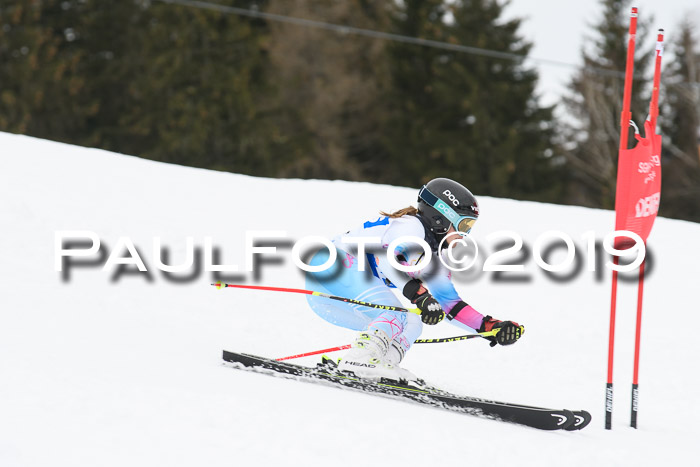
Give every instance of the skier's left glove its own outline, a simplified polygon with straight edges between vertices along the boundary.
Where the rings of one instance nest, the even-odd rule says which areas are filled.
[[[510,321],[501,321],[494,319],[490,316],[485,316],[479,329],[478,332],[487,332],[497,328],[501,330],[494,336],[485,337],[490,341],[490,346],[493,347],[497,345],[509,345],[513,344],[521,337],[524,332],[524,326],[521,326],[517,323]]]
[[[421,311],[421,318],[424,324],[433,325],[437,324],[444,319],[445,314],[440,304],[423,286],[420,280],[414,279],[406,284],[403,289],[404,296],[409,299],[411,303],[416,304]]]

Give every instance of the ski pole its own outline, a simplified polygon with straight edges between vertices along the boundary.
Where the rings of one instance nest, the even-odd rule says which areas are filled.
[[[392,306],[375,304],[349,298],[336,296],[320,292],[303,289],[233,284],[218,282],[210,285],[217,287],[217,289],[226,288],[237,288],[283,292],[304,294],[322,297],[368,307],[392,311],[416,313],[420,316],[421,312],[419,308],[410,309]],[[486,332],[465,335],[446,338],[426,339],[418,339],[414,343],[441,343],[472,339],[478,337],[485,338],[491,336],[495,336],[501,329],[497,328]],[[330,352],[350,348],[350,344],[346,345],[282,358],[278,361],[314,355],[321,353]],[[520,326],[522,334],[524,327]]]
[[[217,287],[217,289],[226,288],[238,288],[260,290],[296,293],[318,296],[331,299],[368,307],[391,311],[406,312],[412,313],[420,315],[421,313],[419,308],[410,308],[412,309],[385,305],[376,304],[348,298],[336,296],[320,292],[302,289],[247,285],[233,284],[218,282],[210,285]]]
[[[346,345],[340,346],[326,349],[313,351],[295,355],[285,357],[277,358],[276,361],[281,361],[298,358],[315,355],[325,353],[329,353],[337,351],[351,348],[352,347],[351,343]]]
[[[496,328],[489,331],[459,336],[450,337],[446,338],[424,339],[418,339],[413,343],[443,343],[471,339],[475,338],[480,337],[484,338],[497,335],[501,330],[501,328]],[[524,331],[524,326],[520,325],[521,333],[525,332]]]
[[[498,328],[490,331],[446,338],[424,339],[419,339],[413,342],[417,344],[428,343],[440,343],[451,342],[470,339],[481,337],[485,338],[491,336],[495,336],[501,330]],[[328,353],[351,348],[351,344],[303,353],[285,357],[277,358],[276,361],[281,361],[315,355],[324,353]]]

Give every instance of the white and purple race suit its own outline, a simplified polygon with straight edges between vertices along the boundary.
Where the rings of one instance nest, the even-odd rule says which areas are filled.
[[[413,279],[419,279],[439,303],[453,324],[465,325],[473,330],[480,327],[483,316],[462,300],[452,284],[450,270],[442,264],[435,249],[431,250],[430,264],[416,272],[403,272],[393,267],[387,259],[387,253],[393,254],[399,264],[406,266],[422,264],[427,260],[425,250],[410,238],[425,240],[429,244],[435,244],[435,240],[417,217],[408,215],[399,218],[381,217],[332,239],[339,255],[334,267],[323,272],[307,273],[307,288],[332,295],[346,297],[361,301],[396,307],[404,306],[392,290],[402,291],[407,282]],[[340,302],[317,296],[306,296],[309,304],[315,313],[331,323],[357,331],[379,329],[396,341],[407,351],[421,333],[423,324],[417,314],[377,309],[345,302]],[[311,259],[310,266],[324,264],[329,257],[329,252],[324,248]],[[366,246],[364,254],[359,256],[358,240],[351,241],[346,238],[357,238],[374,241]],[[387,252],[388,246],[401,237],[409,237],[396,244],[393,252]]]

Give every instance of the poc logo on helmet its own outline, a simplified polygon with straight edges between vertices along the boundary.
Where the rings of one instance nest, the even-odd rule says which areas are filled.
[[[450,190],[445,190],[443,193],[443,195],[447,196],[454,206],[459,206],[460,203],[459,202],[456,197],[452,194]]]

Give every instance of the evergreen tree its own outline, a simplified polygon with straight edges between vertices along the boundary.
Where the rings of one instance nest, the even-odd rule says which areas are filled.
[[[81,38],[78,32],[82,21],[80,1],[45,0],[41,2],[0,2],[0,130],[65,141],[75,141],[85,133],[88,117],[96,113],[97,102],[90,91],[91,84],[87,72],[87,52],[81,43]]]
[[[555,200],[559,187],[557,170],[552,163],[554,151],[552,109],[539,107],[535,93],[537,73],[520,62],[403,44],[390,44],[389,59],[392,79],[389,105],[393,115],[387,126],[387,149],[389,166],[384,181],[406,185],[415,185],[439,176],[448,176],[463,182],[478,194],[545,200]],[[468,0],[449,2],[434,0],[406,0],[396,7],[395,30],[402,34],[517,54],[526,58],[531,46],[518,35],[519,19],[505,22],[501,19],[503,5],[493,0]]]
[[[2,25],[0,32],[0,129],[62,141],[107,149],[175,163],[261,175],[272,175],[292,157],[291,144],[276,137],[274,123],[265,116],[276,111],[263,105],[270,92],[266,43],[269,33],[266,22],[207,10],[139,0],[116,2],[105,0],[45,0],[0,6]]]
[[[560,186],[552,161],[552,109],[538,107],[534,93],[537,75],[520,63],[264,21],[203,9],[143,0],[42,0],[28,4],[0,3],[0,129],[132,154],[170,162],[258,175],[360,179],[414,186],[431,178],[448,175],[469,185],[478,194],[554,200]],[[235,6],[250,7],[302,17],[515,53],[525,58],[530,48],[517,34],[519,21],[502,22],[502,5],[493,0],[379,2],[375,0],[332,1],[235,0]]]
[[[275,88],[274,98],[277,102],[276,127],[287,141],[304,141],[305,152],[299,151],[290,165],[279,168],[278,174],[282,176],[373,180],[381,165],[381,159],[377,157],[381,128],[377,123],[379,114],[376,104],[382,86],[384,70],[383,61],[385,42],[356,35],[283,23],[270,23],[272,33],[269,43],[272,83]],[[271,0],[266,11],[287,16],[367,29],[383,29],[387,17],[383,3],[370,0],[351,0],[340,2],[333,0]]]
[[[568,124],[565,136],[575,146],[567,155],[569,173],[571,180],[568,201],[578,205],[614,208],[620,128],[624,81],[619,72],[625,70],[626,64],[630,7],[630,0],[601,0],[603,11],[601,19],[594,29],[596,35],[590,49],[583,51],[583,69],[574,76],[570,84],[572,94],[565,99],[566,107],[575,122]],[[647,115],[650,95],[644,77],[653,54],[648,50],[643,50],[641,41],[637,39],[634,69],[635,75],[631,103],[632,117],[640,128]],[[639,19],[637,33],[638,38],[647,37],[648,22]],[[630,145],[636,140],[630,135]]]
[[[289,157],[285,152],[273,150],[280,144],[272,127],[266,124],[263,100],[269,90],[266,42],[270,34],[266,22],[220,12],[177,5],[143,2],[142,12],[128,30],[129,52],[122,60],[128,67],[128,85],[122,97],[128,110],[120,114],[118,125],[128,131],[132,153],[163,161],[257,175],[274,175],[275,169]]]
[[[677,29],[679,32],[668,48],[675,58],[666,66],[662,77],[661,90],[665,91],[661,102],[663,114],[660,120],[664,138],[662,152],[662,192],[660,210],[661,215],[680,218],[700,222],[700,59],[700,52],[697,48],[697,33],[686,19]]]

